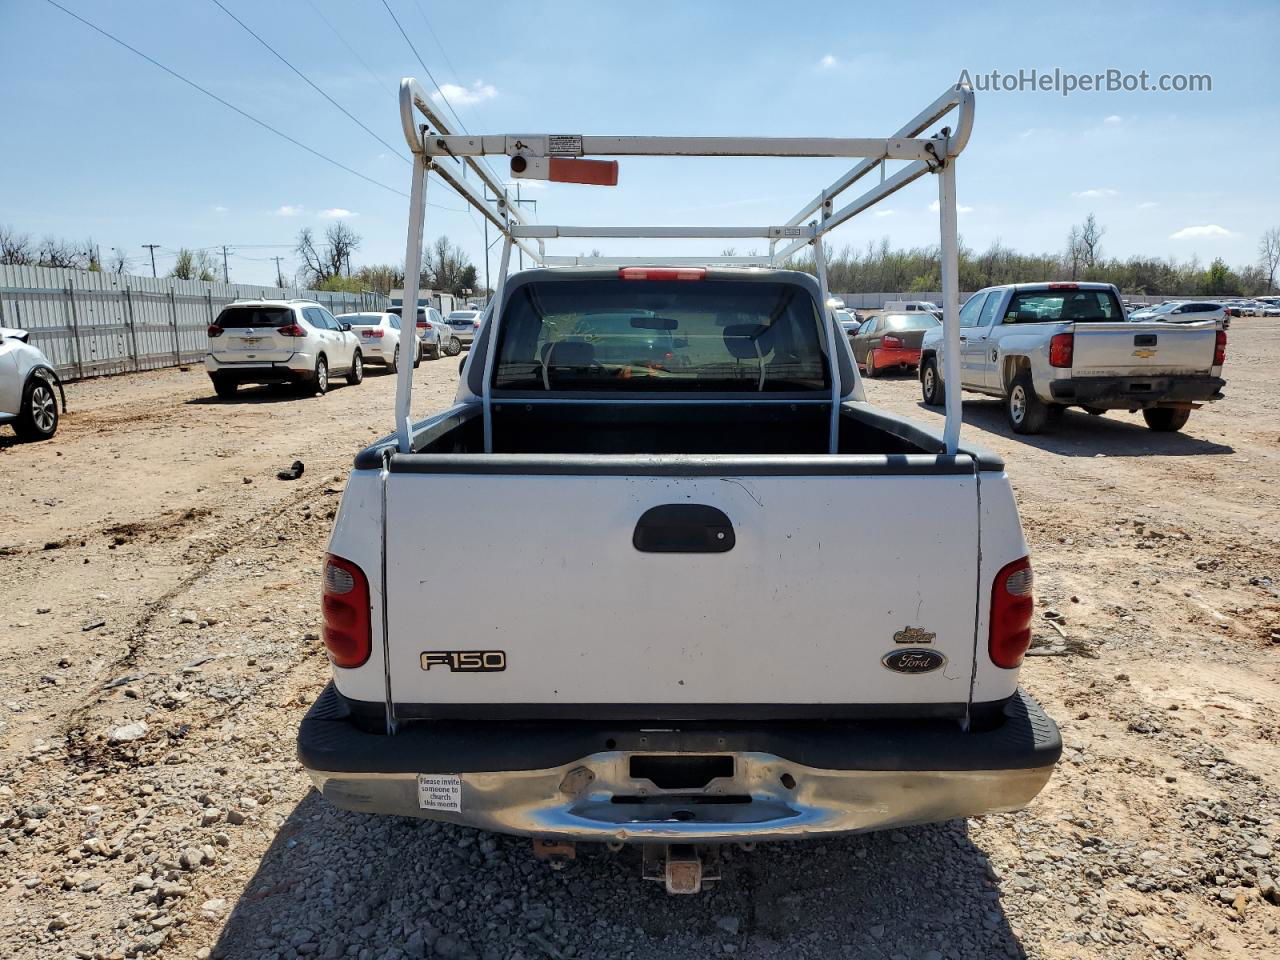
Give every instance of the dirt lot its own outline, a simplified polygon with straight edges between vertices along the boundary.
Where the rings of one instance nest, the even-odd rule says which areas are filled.
[[[966,403],[966,431],[1006,456],[1033,551],[1044,618],[1023,681],[1060,722],[1068,749],[1046,792],[1023,814],[736,854],[710,894],[672,899],[640,880],[633,855],[593,852],[559,874],[532,861],[526,842],[431,824],[338,813],[312,794],[292,754],[296,725],[329,673],[315,633],[319,562],[352,453],[390,424],[392,378],[377,375],[311,400],[256,389],[217,403],[199,367],[70,386],[71,411],[53,442],[20,446],[0,437],[0,728],[4,761],[0,776],[0,952],[13,958],[159,956],[399,958],[742,957],[988,958],[1275,957],[1280,949],[1280,703],[1280,399],[1280,323],[1242,319],[1231,329],[1228,400],[1194,414],[1183,435],[1152,435],[1136,416],[1068,414],[1062,426],[1037,438],[1013,438],[995,401]],[[440,360],[417,371],[417,414],[442,407],[452,395],[457,364]],[[914,379],[872,381],[871,399],[928,421]],[[275,478],[295,458],[307,466],[299,481]]]

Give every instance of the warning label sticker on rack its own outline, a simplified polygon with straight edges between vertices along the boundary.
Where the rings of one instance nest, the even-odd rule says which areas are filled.
[[[457,812],[461,812],[461,781],[458,775],[420,775],[417,779],[418,802],[421,809]]]
[[[570,156],[577,157],[583,155],[583,137],[579,135],[548,135],[547,156]]]

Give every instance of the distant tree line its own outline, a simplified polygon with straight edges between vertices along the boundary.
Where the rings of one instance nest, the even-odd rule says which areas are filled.
[[[351,255],[359,249],[363,239],[344,223],[335,223],[326,230],[323,240],[317,240],[310,228],[300,230],[295,251],[303,262],[297,277],[300,284],[320,290],[349,291],[371,291],[385,295],[404,286],[404,270],[401,264],[371,264],[351,268]],[[463,249],[444,236],[439,236],[423,253],[419,282],[422,287],[459,296],[480,292],[476,269]]]
[[[1106,258],[1100,243],[1106,231],[1091,213],[1083,224],[1072,227],[1062,253],[1021,254],[995,239],[984,251],[976,251],[961,242],[958,253],[960,289],[970,291],[997,284],[1051,280],[1082,280],[1114,283],[1123,293],[1152,295],[1258,296],[1276,291],[1276,275],[1280,268],[1280,226],[1265,231],[1258,245],[1258,262],[1233,269],[1220,257],[1205,266],[1195,257],[1185,261],[1152,257]],[[841,292],[924,292],[941,290],[939,246],[892,248],[887,237],[859,249],[844,247],[837,251],[826,247],[829,288]],[[813,257],[795,257],[791,262],[796,268],[814,272]]]

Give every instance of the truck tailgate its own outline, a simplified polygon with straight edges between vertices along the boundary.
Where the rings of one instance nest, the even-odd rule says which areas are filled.
[[[1156,376],[1185,374],[1208,375],[1213,362],[1216,338],[1216,323],[1180,324],[1154,322],[1150,323],[1078,323],[1074,325],[1074,344],[1072,375],[1080,377],[1129,376]]]
[[[893,458],[849,457],[881,464],[849,474],[786,475],[692,475],[548,472],[502,474],[392,471],[387,478],[387,515],[398,518],[385,532],[390,694],[404,716],[551,716],[626,715],[658,718],[853,715],[911,705],[911,712],[959,713],[969,697],[974,645],[978,482],[962,456],[948,474],[890,472]],[[645,552],[632,543],[638,521],[651,507],[696,504],[721,510],[732,526],[733,548],[723,552]],[[900,673],[881,662],[887,655],[907,649],[925,649],[946,658],[933,670]],[[466,511],[427,511],[424,503],[467,503]],[[927,655],[904,666],[937,660]]]

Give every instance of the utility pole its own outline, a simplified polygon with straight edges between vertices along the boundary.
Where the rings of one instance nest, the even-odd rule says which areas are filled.
[[[284,288],[281,270],[280,263],[283,258],[278,256],[272,258],[275,262],[277,266],[277,284],[279,288]]]
[[[227,245],[222,245],[222,251],[224,263],[224,283],[229,283],[229,275],[227,261]]]
[[[151,262],[153,273],[153,278],[157,277],[154,250],[161,245],[153,244],[145,244],[141,247],[149,249],[151,257]]]

